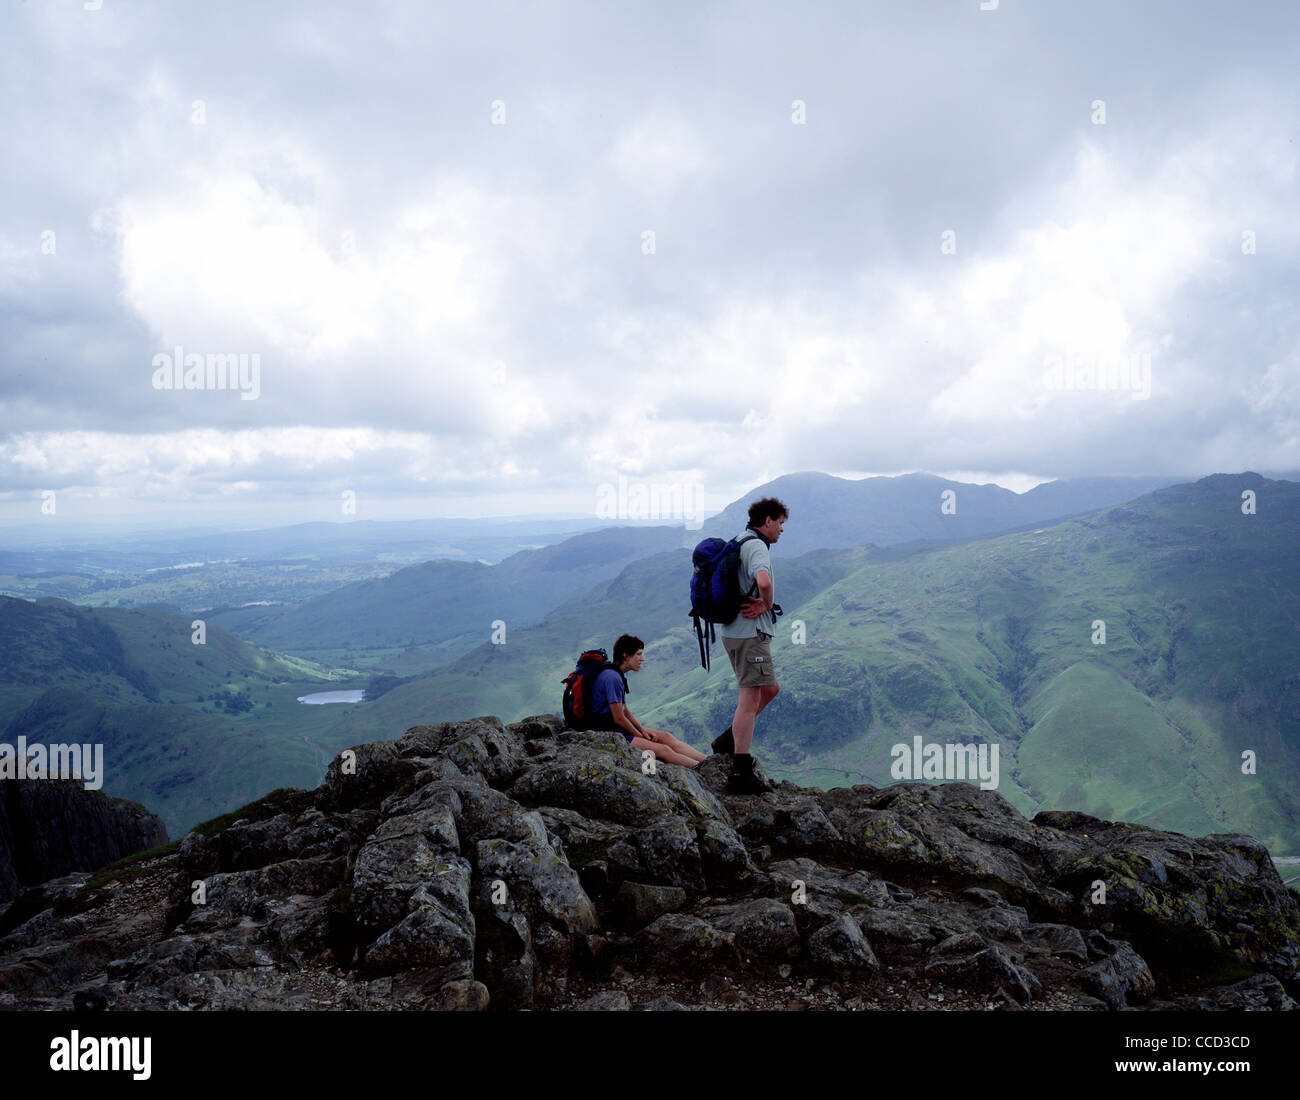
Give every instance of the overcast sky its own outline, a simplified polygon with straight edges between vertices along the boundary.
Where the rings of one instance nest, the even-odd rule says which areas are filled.
[[[675,487],[708,512],[781,473],[815,469],[847,476],[920,470],[1025,489],[1050,477],[1290,469],[1300,465],[1300,415],[1297,11],[1295,3],[1087,2],[936,0],[830,4],[180,2],[27,0],[0,13],[0,518],[30,521],[51,489],[61,518],[160,510],[193,521],[338,519],[345,490],[362,518],[597,511],[611,484]],[[183,356],[245,355],[245,388],[158,388],[177,346]]]

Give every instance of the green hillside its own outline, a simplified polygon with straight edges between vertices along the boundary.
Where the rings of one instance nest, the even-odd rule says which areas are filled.
[[[1189,768],[1187,747],[1177,729],[1160,713],[1155,704],[1119,674],[1102,666],[1081,661],[1065,670],[1033,698],[1026,710],[1034,720],[1020,746],[1021,781],[1045,809],[1085,808],[1104,818],[1143,822],[1154,827],[1197,835],[1220,830],[1220,822],[1197,801],[1201,795],[1225,786],[1231,775],[1217,774],[1217,783],[1206,785]]]
[[[161,815],[173,837],[194,824],[249,801],[271,785],[315,786],[338,745],[321,736],[327,722],[321,708],[299,705],[296,697],[325,688],[363,686],[304,661],[265,651],[216,627],[208,627],[205,644],[193,644],[190,619],[159,611],[79,607],[54,598],[33,602],[3,597],[0,606],[0,741],[14,746],[21,735],[30,743],[86,743],[103,745],[105,793],[139,800]]]
[[[269,744],[256,727],[183,706],[147,703],[131,705],[104,703],[81,691],[58,689],[45,693],[0,738],[13,745],[20,733],[30,742],[103,745],[103,789],[115,796],[138,800],[163,817],[171,837],[181,835],[187,826],[209,818],[228,806],[244,804],[264,793],[265,775],[297,776],[301,785],[312,786],[319,780],[314,761],[287,741]]]
[[[1021,811],[1065,807],[1192,833],[1248,831],[1279,852],[1300,851],[1300,559],[1300,484],[1225,474],[1157,491],[1129,504],[1044,529],[933,549],[818,552],[786,562],[776,553],[777,598],[786,609],[774,652],[783,692],[760,718],[758,750],[778,774],[823,785],[891,782],[891,746],[918,736],[931,743],[986,743],[1000,746],[1001,790]],[[559,681],[580,649],[629,629],[647,641],[645,666],[631,681],[630,707],[642,720],[676,731],[700,747],[730,721],[736,691],[720,643],[711,673],[701,669],[686,613],[687,554],[678,552],[640,561],[611,582],[556,610],[537,626],[511,633],[507,646],[482,646],[433,674],[391,692],[383,715],[363,705],[341,719],[353,733],[391,737],[392,725],[493,712],[508,720],[559,708]],[[1241,514],[1241,490],[1259,495],[1259,514]],[[806,645],[790,644],[795,619],[805,623]],[[1242,752],[1255,752],[1257,774],[1242,774]],[[1092,644],[1095,620],[1106,622],[1105,644]]]

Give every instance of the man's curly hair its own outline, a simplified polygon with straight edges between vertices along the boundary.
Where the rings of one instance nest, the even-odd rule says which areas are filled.
[[[788,519],[789,513],[785,505],[778,498],[768,497],[757,500],[750,505],[748,516],[748,526],[755,528],[760,527],[771,518],[777,518]]]

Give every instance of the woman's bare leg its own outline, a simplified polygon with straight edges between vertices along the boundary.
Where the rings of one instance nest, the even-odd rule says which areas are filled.
[[[640,751],[650,750],[660,760],[681,766],[691,768],[696,767],[700,761],[675,751],[668,745],[637,736],[633,738],[630,745]]]
[[[679,754],[687,756],[699,763],[707,759],[707,755],[678,739],[670,734],[667,734],[667,745]]]

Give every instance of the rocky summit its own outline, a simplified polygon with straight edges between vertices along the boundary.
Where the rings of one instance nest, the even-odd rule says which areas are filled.
[[[96,790],[86,790],[81,782],[62,779],[0,779],[0,910],[9,905],[24,886],[32,885],[85,868],[96,868],[144,848],[165,844],[167,836],[163,821],[137,802],[110,798]]]
[[[361,745],[336,757],[316,791],[281,790],[187,835],[177,846],[25,889],[0,919],[0,1007],[152,1009],[744,1009],[1294,1009],[1300,990],[1300,909],[1259,842],[1242,835],[1186,836],[1064,812],[1044,812],[1027,821],[1001,795],[963,783],[807,790],[785,782],[769,795],[727,796],[725,758],[712,758],[695,771],[646,762],[615,733],[570,731],[548,714],[505,726],[493,717],[410,728],[398,741]]]

